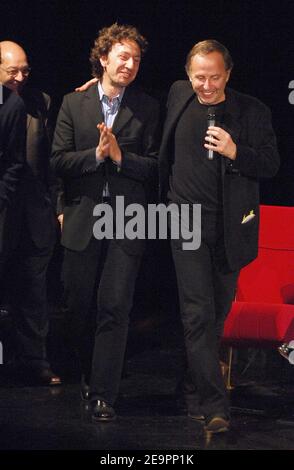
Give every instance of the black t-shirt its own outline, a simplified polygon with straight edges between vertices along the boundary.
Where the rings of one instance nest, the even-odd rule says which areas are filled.
[[[174,139],[174,161],[172,168],[170,179],[170,190],[167,197],[173,202],[180,203],[198,203],[202,205],[202,211],[217,212],[222,209],[221,172],[221,156],[214,152],[214,160],[208,160],[207,155],[207,150],[204,146],[206,133],[208,125],[207,115],[208,111],[208,106],[200,103],[195,96],[189,103],[180,117],[175,130]],[[225,101],[215,106],[217,120],[216,125],[221,125],[222,116],[224,112]]]

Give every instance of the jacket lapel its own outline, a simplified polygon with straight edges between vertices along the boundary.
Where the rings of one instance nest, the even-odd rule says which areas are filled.
[[[226,88],[226,102],[224,120],[224,126],[223,126],[226,131],[230,133],[234,142],[238,141],[241,130],[240,121],[240,107],[237,102],[235,95],[232,92],[230,88]]]
[[[196,96],[189,82],[187,81],[184,86],[181,94],[179,94],[178,99],[173,101],[173,108],[170,113],[168,113],[167,119],[165,123],[164,136],[165,134],[167,141],[170,134],[174,128],[178,119],[190,100],[191,100]]]
[[[126,125],[128,121],[132,118],[133,114],[132,108],[136,106],[136,102],[135,97],[133,92],[127,88],[125,91],[119,110],[114,122],[113,127],[113,133],[118,134],[122,128]],[[86,106],[87,112],[91,120],[95,122],[95,125],[104,121],[101,103],[99,99],[99,95],[97,86],[96,84],[91,87],[85,93]]]
[[[239,136],[241,131],[240,120],[240,108],[235,97],[230,88],[226,88],[226,98],[225,113],[223,119],[222,128],[228,132],[231,136],[234,142],[237,143],[239,139]],[[222,175],[224,176],[227,166],[230,161],[225,157],[221,159],[222,165]]]
[[[136,107],[135,92],[130,88],[126,88],[123,97],[119,110],[114,122],[113,127],[113,131],[115,135],[118,135],[122,128],[127,124],[134,114],[132,109]]]
[[[99,97],[97,85],[96,83],[95,85],[91,86],[85,93],[84,97],[86,106],[86,111],[89,116],[91,120],[91,121],[95,123],[95,127],[99,123],[103,122],[104,119],[103,116],[101,104],[99,98]]]

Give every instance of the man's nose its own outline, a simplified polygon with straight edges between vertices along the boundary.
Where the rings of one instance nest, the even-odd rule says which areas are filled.
[[[19,81],[23,81],[26,77],[25,73],[23,71],[19,70],[18,69],[17,75],[13,78],[15,78],[15,80]]]
[[[206,79],[203,86],[205,89],[209,89],[210,87],[210,80],[208,79]]]
[[[127,61],[126,64],[127,68],[132,69],[134,66],[134,59],[130,57]]]

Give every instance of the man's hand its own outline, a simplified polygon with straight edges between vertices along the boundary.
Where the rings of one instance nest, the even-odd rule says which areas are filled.
[[[80,92],[88,90],[92,85],[98,82],[98,79],[96,78],[92,78],[81,86],[76,88],[75,89],[76,92]]]
[[[121,160],[121,151],[118,144],[115,136],[112,132],[112,128],[109,128],[103,123],[96,125],[100,132],[100,138],[96,154],[99,160],[103,160],[108,157],[114,162],[120,166]]]
[[[96,155],[98,159],[99,160],[103,160],[109,156],[110,150],[110,146],[107,126],[103,123],[97,125],[97,127],[100,132],[100,137],[97,149],[96,150]]]
[[[237,148],[236,145],[232,139],[230,134],[223,129],[219,127],[213,126],[209,126],[207,131],[207,135],[205,138],[206,142],[210,142],[204,144],[205,148],[212,150],[232,160],[236,159]]]

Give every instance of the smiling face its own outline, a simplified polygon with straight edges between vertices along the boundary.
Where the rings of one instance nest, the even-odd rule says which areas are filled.
[[[205,55],[197,54],[192,57],[188,73],[189,78],[200,103],[210,105],[215,105],[225,100],[225,88],[230,76],[231,70],[226,70],[224,60],[222,55],[220,52],[214,51]]]
[[[109,52],[108,56],[102,56],[99,61],[104,69],[102,80],[102,85],[104,90],[110,87],[113,88],[120,89],[129,85],[136,77],[140,65],[141,57],[141,53],[139,45],[134,40],[124,40],[114,44]]]
[[[24,51],[21,47],[14,43],[9,41],[2,41],[1,44],[1,53],[0,76],[0,83],[1,83],[15,92],[19,92],[27,80],[30,71],[28,63],[27,57]]]

